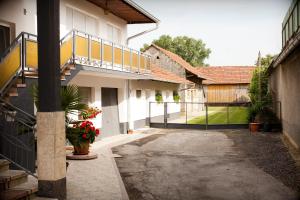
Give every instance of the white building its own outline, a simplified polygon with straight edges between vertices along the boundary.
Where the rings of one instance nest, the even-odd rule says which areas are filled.
[[[155,94],[158,92],[162,94],[164,101],[173,102],[172,94],[177,91],[181,83],[187,82],[184,78],[177,75],[167,76],[163,73],[151,70],[150,55],[126,47],[128,37],[127,24],[153,23],[157,25],[160,21],[154,17],[131,0],[106,1],[102,0],[60,0],[60,7],[61,64],[62,85],[73,84],[80,86],[80,93],[84,96],[87,103],[100,108],[103,112],[94,121],[97,127],[102,128],[102,137],[123,133],[130,129],[140,128],[147,125],[149,114],[149,102],[155,102]],[[35,110],[30,92],[30,85],[37,82],[37,37],[36,0],[1,0],[0,5],[0,54],[2,55],[0,65],[0,93],[2,98],[9,96],[9,100],[18,107],[29,113],[34,114]],[[151,116],[158,116],[163,115],[162,104],[157,104]],[[180,106],[173,106],[169,112],[174,113],[179,112]],[[21,84],[15,84],[23,78],[26,80]]]

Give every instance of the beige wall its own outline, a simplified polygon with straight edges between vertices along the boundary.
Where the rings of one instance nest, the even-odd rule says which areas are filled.
[[[273,100],[281,102],[281,112],[280,114],[279,103],[275,103],[275,107],[277,107],[277,116],[282,119],[283,133],[289,138],[291,143],[297,148],[300,149],[300,80],[299,82],[300,74],[300,46],[291,55],[286,58],[286,60],[276,67],[272,73],[270,77],[270,89],[273,95]]]

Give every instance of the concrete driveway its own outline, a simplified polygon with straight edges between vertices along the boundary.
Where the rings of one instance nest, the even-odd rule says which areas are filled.
[[[157,134],[114,148],[113,152],[122,156],[121,158],[116,158],[117,165],[119,169],[130,199],[133,200],[150,200],[154,199],[159,200],[227,200],[288,200],[297,199],[295,192],[251,162],[246,156],[235,147],[233,141],[221,132],[189,130],[166,130],[161,134]]]

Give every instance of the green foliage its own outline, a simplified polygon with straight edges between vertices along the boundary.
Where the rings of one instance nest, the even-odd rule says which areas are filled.
[[[203,41],[199,39],[199,40],[190,37],[184,36],[178,36],[174,38],[168,35],[163,35],[158,39],[153,41],[152,43],[156,45],[172,52],[182,57],[182,58],[193,66],[208,66],[204,62],[205,59],[208,58],[211,52],[210,48],[206,48],[205,42],[204,44]],[[149,46],[148,44],[144,44],[144,48],[141,49],[141,51],[145,51]]]
[[[249,94],[251,101],[251,106],[249,110],[249,114],[248,119],[250,122],[255,121],[261,121],[256,117],[263,114],[267,112],[267,110],[270,110],[270,106],[272,105],[272,99],[270,94],[268,90],[268,82],[267,67],[260,67],[262,68],[257,68],[253,73],[252,79],[249,88]]]
[[[161,92],[160,91],[156,91],[155,98],[156,102],[158,103],[162,103],[163,102],[163,98]]]
[[[60,96],[61,94],[61,107],[63,111],[65,111],[66,120],[67,124],[70,120],[68,117],[69,114],[78,114],[78,110],[80,112],[85,110],[88,108],[86,104],[82,103],[83,97],[79,94],[78,87],[79,86],[73,85],[66,85],[68,86],[61,87]],[[33,85],[31,89],[31,92],[38,111],[39,109],[39,104],[38,89],[37,85]]]
[[[267,54],[266,56],[261,58],[261,66],[265,67],[269,67],[271,63],[276,55]]]
[[[180,99],[180,97],[177,91],[173,91],[173,98],[174,102],[179,103]]]

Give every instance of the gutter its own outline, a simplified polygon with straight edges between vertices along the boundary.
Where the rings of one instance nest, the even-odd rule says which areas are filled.
[[[159,27],[159,25],[160,21],[156,21],[156,26],[153,28],[151,28],[142,32],[136,34],[131,36],[126,39],[126,45],[130,44],[129,43],[129,40],[133,39],[137,37],[153,31],[158,29]]]

